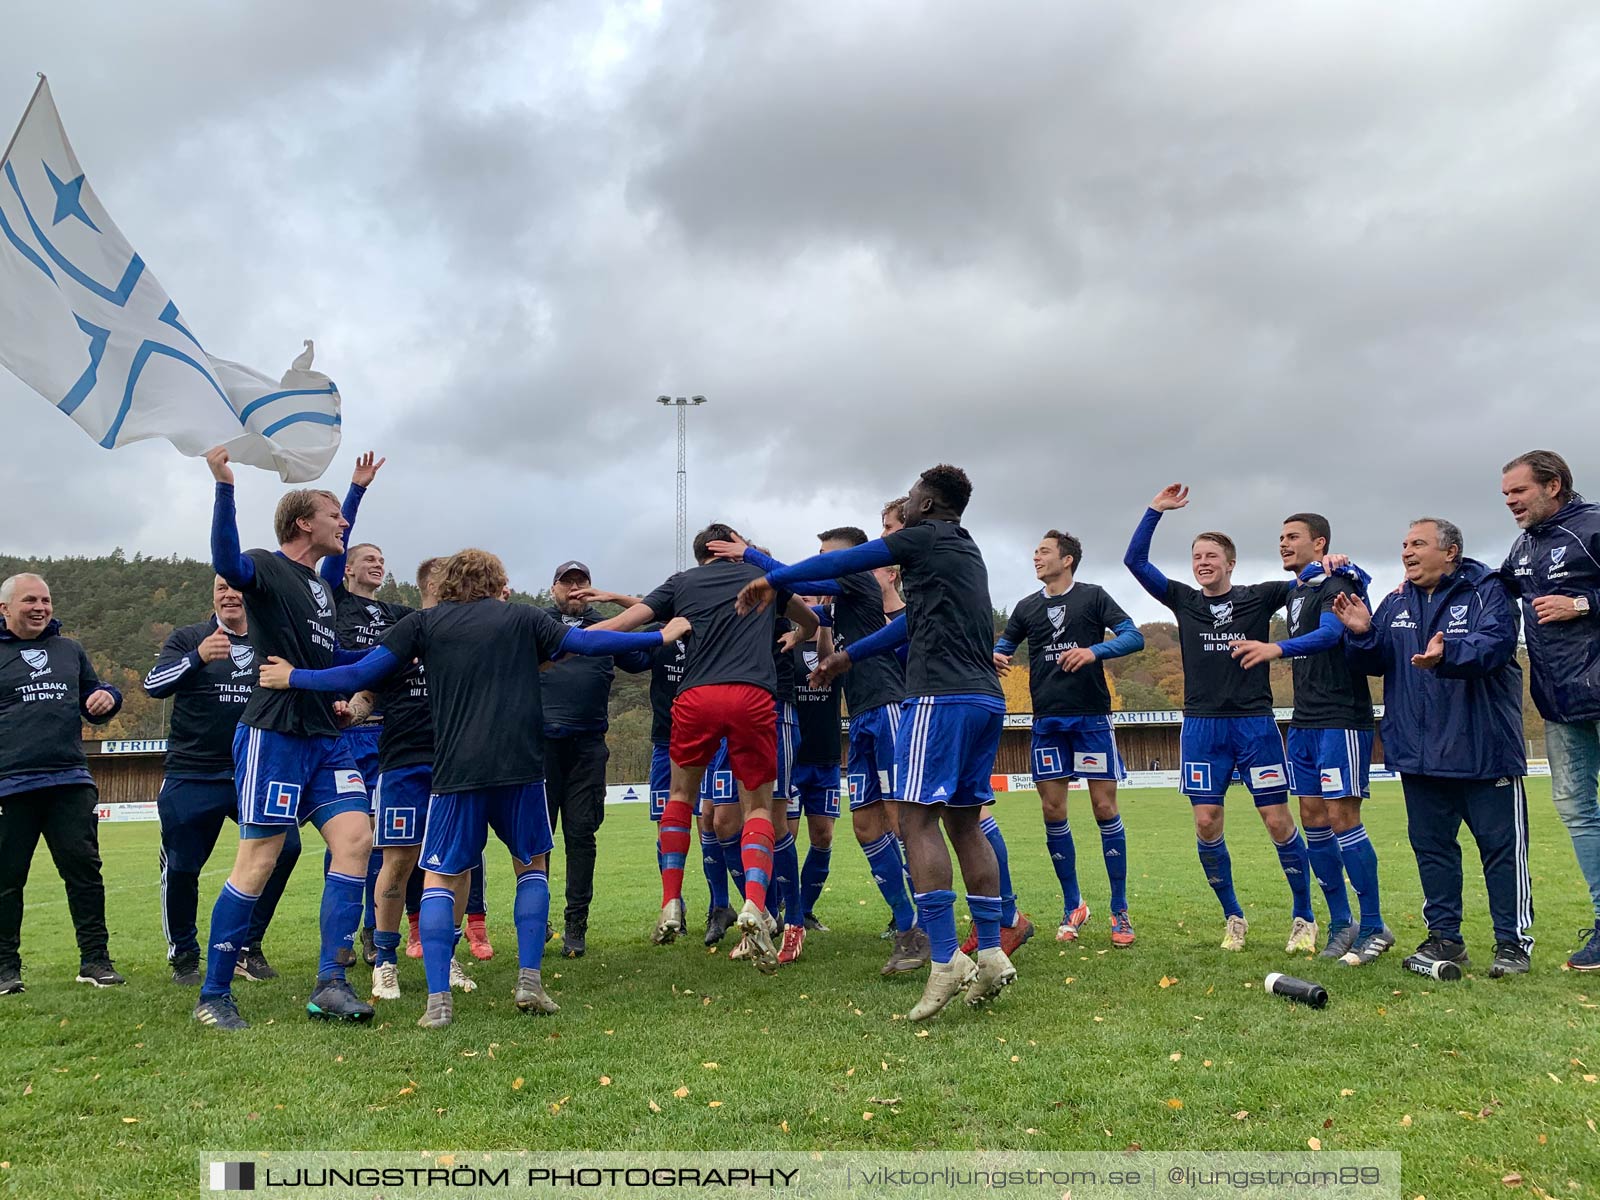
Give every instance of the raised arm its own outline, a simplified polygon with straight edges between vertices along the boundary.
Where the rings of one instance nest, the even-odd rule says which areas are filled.
[[[248,588],[255,576],[254,562],[241,553],[237,526],[233,474],[229,465],[229,455],[225,448],[217,447],[207,452],[205,458],[216,482],[211,535],[211,553],[213,569],[236,589]]]
[[[361,501],[386,459],[375,459],[375,452],[369,451],[357,458],[350,486],[340,511],[347,524],[344,540],[344,549],[338,554],[325,557],[319,567],[319,575],[331,587],[339,587],[343,582],[348,549],[351,544],[357,516]]]
[[[1124,564],[1147,593],[1159,601],[1166,603],[1169,584],[1167,577],[1148,560],[1154,531],[1162,515],[1162,511],[1150,506],[1146,510],[1133,534],[1124,557]]]

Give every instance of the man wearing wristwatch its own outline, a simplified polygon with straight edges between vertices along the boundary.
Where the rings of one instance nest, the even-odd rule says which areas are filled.
[[[1600,505],[1588,503],[1574,490],[1571,469],[1556,451],[1535,450],[1516,457],[1504,466],[1501,489],[1512,515],[1523,531],[1506,558],[1501,574],[1522,604],[1533,700],[1545,721],[1554,805],[1569,834],[1595,909],[1595,925],[1586,932],[1587,943],[1571,955],[1566,966],[1579,972],[1600,970],[1600,761],[1600,630],[1595,611],[1600,602]]]

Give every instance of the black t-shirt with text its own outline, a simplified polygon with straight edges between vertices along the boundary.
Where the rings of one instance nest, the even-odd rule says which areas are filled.
[[[815,689],[809,684],[809,676],[818,664],[817,642],[811,641],[791,651],[794,672],[797,682],[795,700],[799,737],[796,759],[797,763],[839,765],[841,758],[840,690],[831,683]]]
[[[259,662],[250,638],[227,630],[231,654],[206,664],[198,660],[198,645],[219,628],[215,615],[207,621],[178,628],[169,635],[146,681],[151,694],[172,697],[164,772],[168,777],[215,779],[234,777],[232,747],[236,727],[257,683]],[[169,671],[178,673],[170,690],[150,682],[164,679]]]
[[[245,553],[254,563],[255,577],[241,592],[246,608],[250,638],[261,661],[268,657],[280,657],[299,669],[325,669],[334,665],[334,654],[338,644],[336,607],[333,592],[315,571],[271,550],[253,549]],[[332,713],[334,695],[298,690],[274,690],[256,687],[244,709],[241,722],[250,727],[299,736],[337,736],[339,730]]]
[[[1090,648],[1103,641],[1105,632],[1130,619],[1102,587],[1089,583],[1075,582],[1065,593],[1050,597],[1041,590],[1017,602],[1002,636],[1015,645],[1028,644],[1031,695],[1035,716],[1083,716],[1108,714],[1111,710],[1111,699],[1101,659],[1070,673],[1057,664],[1061,653],[1074,648]]]
[[[421,662],[412,662],[401,672],[393,676],[378,689],[376,700],[385,715],[379,739],[377,760],[379,772],[433,762],[435,748],[426,667]]]
[[[1342,642],[1318,654],[1291,658],[1294,693],[1293,725],[1301,728],[1371,730],[1375,727],[1368,676],[1349,665]],[[1297,584],[1289,594],[1287,618],[1289,637],[1299,637],[1317,630],[1324,613],[1332,613],[1334,598],[1341,593],[1359,597],[1359,588],[1348,578],[1332,574],[1312,584]]]
[[[944,520],[926,520],[889,534],[883,539],[902,568],[902,580],[906,598],[910,650],[906,673],[907,696],[968,695],[1004,696],[993,662],[994,628],[987,572],[980,550],[964,527]]]
[[[539,666],[556,655],[568,629],[538,608],[491,599],[462,603],[446,602],[404,618],[386,634],[381,645],[403,663],[419,658],[425,666],[435,745],[433,792],[446,793],[539,782],[544,780],[544,747]]]
[[[412,610],[409,606],[361,597],[341,584],[334,589],[339,644],[342,649],[363,651],[380,644],[384,633]],[[380,696],[366,724],[378,724],[384,719],[387,707]]]
[[[656,745],[668,745],[671,739],[672,709],[686,666],[688,649],[686,639],[661,646],[654,654],[649,691],[652,714],[650,741]]]
[[[1218,717],[1271,715],[1273,707],[1268,663],[1245,670],[1231,655],[1232,644],[1240,640],[1269,641],[1271,617],[1285,602],[1293,584],[1280,582],[1233,586],[1227,593],[1211,598],[1190,585],[1169,580],[1164,602],[1177,619],[1184,676],[1184,712],[1186,716]]]
[[[50,631],[33,640],[0,639],[0,778],[71,770],[87,767],[81,740],[82,704],[101,684],[82,646],[76,641]]]
[[[876,577],[869,571],[839,577],[833,604],[835,649],[845,649],[882,628],[888,621],[883,612],[883,594]],[[852,714],[862,713],[881,706],[900,703],[905,697],[905,667],[894,654],[872,656],[854,664],[842,678],[844,698]]]
[[[766,574],[754,565],[726,560],[715,560],[674,575],[642,600],[662,623],[674,617],[685,617],[692,626],[680,692],[707,685],[749,684],[774,694],[777,686],[774,643],[777,618],[786,606],[791,594],[781,588],[773,605],[740,618],[734,607],[734,599],[746,584]]]

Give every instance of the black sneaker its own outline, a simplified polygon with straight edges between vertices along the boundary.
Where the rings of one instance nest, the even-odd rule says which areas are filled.
[[[252,981],[265,981],[277,978],[279,974],[269,963],[261,949],[257,947],[242,950],[236,962],[234,973],[236,977],[243,978]]]
[[[362,948],[362,956],[366,965],[371,966],[375,964],[377,959],[377,949],[375,941],[375,928],[364,926],[360,932],[360,940]]]
[[[15,965],[0,966],[0,995],[18,994],[26,991],[21,976],[20,966]]]
[[[1326,944],[1319,957],[1338,959],[1350,952],[1357,938],[1358,927],[1353,923],[1330,930]]]
[[[565,923],[562,940],[562,952],[564,957],[571,958],[582,958],[586,952],[586,924],[569,921]]]
[[[706,932],[704,938],[704,946],[713,946],[720,943],[737,920],[737,912],[730,906],[722,906],[712,909],[708,917]]]
[[[808,933],[813,932],[819,932],[824,933],[831,932],[830,928],[823,923],[813,914],[808,914],[804,919],[804,927]]]
[[[1591,971],[1600,970],[1600,922],[1592,928],[1580,930],[1577,936],[1587,939],[1586,944],[1570,956],[1566,964],[1569,969],[1577,971]]]
[[[199,956],[197,952],[177,955],[170,962],[173,983],[181,986],[192,987],[199,986],[202,981],[202,977],[199,967]]]
[[[219,996],[201,999],[193,1011],[193,1018],[204,1025],[227,1031],[237,1031],[249,1028],[248,1023],[239,1015],[234,998],[230,993]]]
[[[1531,966],[1530,954],[1519,943],[1497,942],[1493,960],[1487,972],[1489,978],[1498,978],[1510,975],[1528,973]]]
[[[359,999],[345,979],[320,978],[306,1004],[307,1015],[313,1019],[363,1022],[370,1021],[374,1014],[373,1006]]]
[[[1407,969],[1423,975],[1442,980],[1455,980],[1460,978],[1463,970],[1471,965],[1464,943],[1431,936],[1412,954],[1404,959],[1402,965]]]
[[[120,986],[126,983],[125,978],[116,972],[109,961],[81,965],[75,982],[91,984],[98,988]]]
[[[1358,937],[1347,953],[1341,957],[1344,965],[1355,966],[1370,965],[1394,946],[1396,940],[1391,930],[1386,925],[1374,932]]]

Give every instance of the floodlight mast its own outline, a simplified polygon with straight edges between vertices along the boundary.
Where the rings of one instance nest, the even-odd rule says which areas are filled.
[[[688,564],[687,506],[687,411],[706,403],[706,396],[674,397],[667,395],[658,395],[657,403],[677,410],[676,524],[675,531],[675,569],[680,572],[686,569]]]

